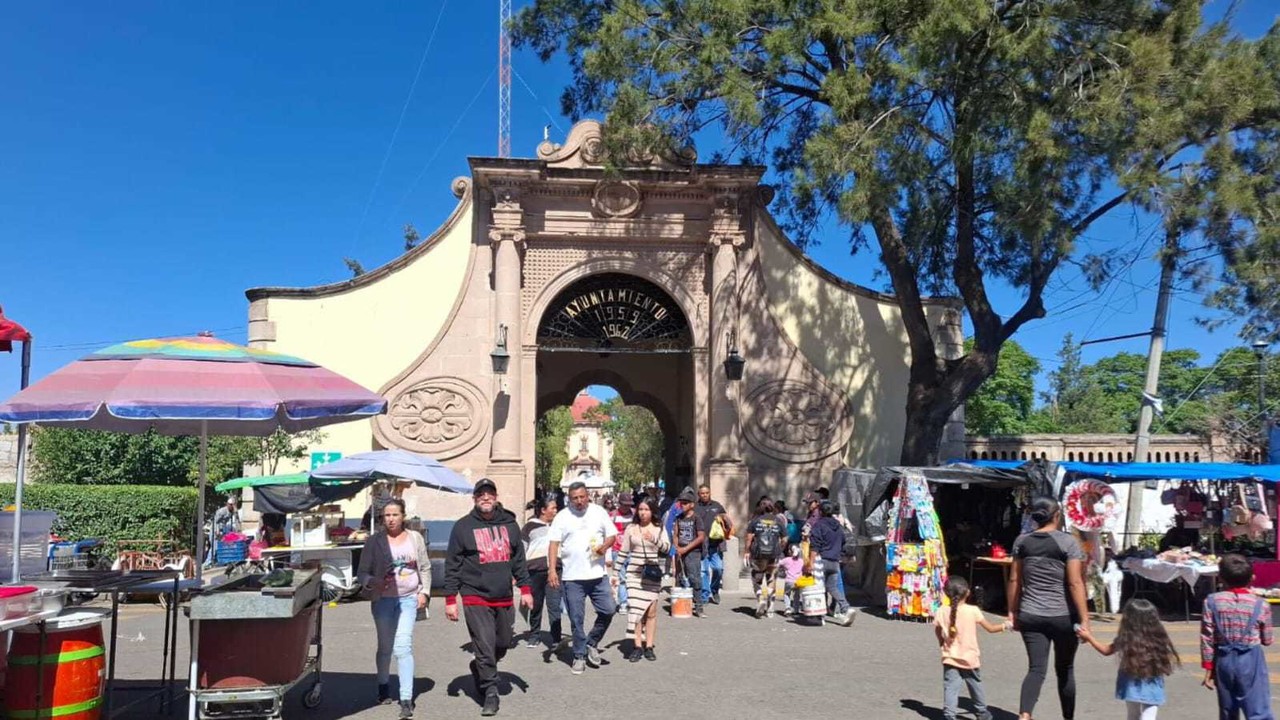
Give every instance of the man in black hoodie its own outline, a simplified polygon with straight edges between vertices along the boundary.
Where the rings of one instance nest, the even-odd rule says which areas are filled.
[[[459,620],[457,597],[460,593],[474,655],[470,668],[478,695],[483,698],[482,716],[496,715],[498,711],[497,663],[504,657],[512,641],[514,618],[512,582],[519,586],[522,606],[529,608],[533,602],[520,531],[514,515],[497,504],[496,484],[487,477],[476,482],[473,494],[475,506],[472,512],[457,521],[453,528],[447,549],[444,586],[447,618],[451,621]]]

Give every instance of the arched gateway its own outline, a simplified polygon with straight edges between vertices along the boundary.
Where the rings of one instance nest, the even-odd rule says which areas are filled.
[[[493,477],[507,506],[519,507],[532,495],[535,422],[548,408],[567,403],[586,384],[605,383],[654,413],[666,435],[666,478],[669,485],[706,481],[740,518],[750,498],[766,493],[795,501],[804,490],[826,482],[839,465],[872,466],[896,462],[904,423],[908,351],[897,308],[887,296],[840,281],[809,261],[787,241],[766,209],[772,193],[760,184],[762,167],[695,164],[693,152],[627,158],[620,172],[607,172],[598,122],[576,124],[564,145],[543,142],[535,159],[471,158],[472,175],[453,182],[460,203],[441,228],[422,244],[386,265],[346,282],[304,289],[260,288],[249,290],[250,344],[305,356],[384,392],[390,403],[387,415],[330,429],[323,449],[351,453],[384,446],[426,452],[472,477]],[[940,345],[957,354],[961,340],[958,311],[940,300],[927,306]],[[955,427],[943,454],[962,452],[963,428]],[[440,506],[444,516],[459,508]]]

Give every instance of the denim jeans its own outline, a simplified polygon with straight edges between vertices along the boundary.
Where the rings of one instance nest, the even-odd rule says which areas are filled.
[[[572,630],[573,654],[575,658],[585,657],[587,645],[596,647],[603,638],[617,609],[616,601],[608,577],[589,580],[563,581],[563,594]],[[585,612],[585,603],[589,597],[596,614],[595,622],[589,634],[584,632]]]
[[[824,579],[826,591],[834,603],[834,613],[841,614],[847,612],[850,608],[842,581],[842,573],[838,561],[824,561]]]
[[[717,594],[721,590],[724,570],[723,546],[717,550],[711,550],[704,554],[701,566],[701,598],[703,603],[708,602],[711,595]]]
[[[414,663],[412,637],[417,611],[417,596],[415,594],[402,597],[384,597],[372,602],[371,608],[377,635],[376,667],[378,684],[389,683],[391,657],[393,653],[397,661],[399,684],[399,700],[412,701],[415,668]]]
[[[627,604],[626,571],[627,563],[619,559],[615,561],[615,575],[618,579],[617,598],[617,603],[620,608],[626,608]]]

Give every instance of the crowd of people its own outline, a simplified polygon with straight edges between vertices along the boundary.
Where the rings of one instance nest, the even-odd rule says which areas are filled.
[[[571,650],[570,671],[576,675],[602,665],[601,644],[617,613],[624,613],[631,642],[628,662],[657,661],[658,608],[661,592],[672,583],[692,589],[695,616],[704,616],[708,604],[718,604],[726,542],[735,526],[724,506],[712,499],[709,488],[683,489],[666,507],[650,494],[624,495],[596,503],[581,482],[570,486],[563,501],[551,493],[530,503],[531,518],[520,528],[514,514],[500,505],[494,481],[483,479],[475,484],[473,510],[455,523],[448,545],[445,576],[446,618],[465,621],[473,653],[470,670],[483,717],[499,713],[498,664],[514,644],[517,603],[527,612],[529,646]],[[1040,497],[1029,508],[1036,530],[1019,536],[1013,546],[1006,622],[993,624],[969,599],[971,589],[961,576],[948,578],[945,603],[933,620],[943,664],[943,717],[956,718],[961,689],[967,688],[980,720],[992,717],[986,705],[977,630],[1020,633],[1029,660],[1019,697],[1019,720],[1031,720],[1052,660],[1062,718],[1075,718],[1074,659],[1081,643],[1118,660],[1115,697],[1125,703],[1129,720],[1154,720],[1165,701],[1164,680],[1181,662],[1155,607],[1148,600],[1132,599],[1125,606],[1115,639],[1105,643],[1093,636],[1082,574],[1084,555],[1074,537],[1062,530],[1062,513],[1057,501]],[[815,491],[804,496],[809,514],[801,521],[769,497],[760,498],[744,528],[743,561],[750,571],[758,618],[769,618],[780,601],[784,615],[795,612],[795,589],[802,577],[826,584],[835,623],[849,625],[855,615],[846,601],[840,571],[844,532],[835,504]],[[1205,599],[1201,631],[1203,684],[1217,693],[1221,720],[1272,718],[1268,670],[1261,646],[1272,644],[1271,612],[1266,602],[1248,591],[1254,574],[1247,558],[1229,553],[1220,560],[1219,577],[1226,589]],[[397,659],[400,717],[413,717],[413,627],[431,592],[430,565],[422,536],[404,526],[404,502],[392,499],[383,510],[383,530],[368,538],[357,575],[369,591],[377,634],[377,690],[379,702],[395,702],[390,689],[391,658]],[[569,637],[563,635],[562,619],[569,616]],[[587,604],[595,615],[588,627]],[[545,614],[548,635],[541,634]]]
[[[483,717],[496,715],[500,707],[497,666],[514,643],[517,603],[523,610],[530,629],[525,645],[570,651],[569,671],[576,675],[602,665],[601,644],[616,615],[624,614],[631,646],[625,660],[657,662],[659,600],[664,589],[676,586],[690,588],[694,617],[705,617],[707,605],[719,605],[729,538],[737,531],[733,518],[707,487],[686,488],[660,502],[655,489],[593,497],[582,483],[571,484],[563,494],[541,494],[525,508],[530,514],[523,526],[498,502],[496,485],[486,477],[475,484],[472,511],[454,524],[446,554],[444,587],[446,619],[465,622],[471,642],[470,670]],[[761,497],[743,529],[743,564],[750,568],[758,618],[772,617],[777,603],[786,615],[793,614],[802,576],[828,588],[834,623],[849,626],[855,616],[843,594],[840,564],[846,530],[833,504],[822,489],[805,495],[806,517],[798,519],[780,502]],[[413,718],[413,628],[431,593],[430,565],[422,535],[404,527],[404,502],[392,499],[382,510],[383,529],[368,537],[356,578],[367,589],[377,634],[377,701],[399,704],[401,718]],[[390,680],[391,658],[396,660],[399,690],[393,697]],[[562,624],[566,614],[570,625],[567,637]],[[594,617],[588,625],[588,605]]]

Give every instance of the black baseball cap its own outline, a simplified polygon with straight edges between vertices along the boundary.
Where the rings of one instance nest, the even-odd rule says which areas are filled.
[[[680,493],[677,497],[677,501],[682,502],[696,502],[696,494],[692,488],[686,487]]]
[[[481,478],[475,485],[473,491],[473,496],[478,496],[486,491],[491,492],[496,495],[497,491],[496,484],[490,478]]]

